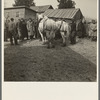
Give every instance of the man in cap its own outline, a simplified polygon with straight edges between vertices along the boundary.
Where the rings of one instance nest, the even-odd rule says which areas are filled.
[[[15,27],[14,19],[13,18],[9,19],[11,20],[8,25],[8,29],[10,40],[11,45],[13,45],[13,36],[14,38],[15,45],[18,45],[17,38],[16,25]]]

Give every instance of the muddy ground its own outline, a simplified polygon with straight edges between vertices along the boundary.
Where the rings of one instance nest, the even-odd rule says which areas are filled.
[[[57,81],[72,82],[88,82],[92,81],[92,82],[96,81],[96,51],[97,47],[96,46],[97,42],[91,42],[90,40],[86,39],[82,39],[80,40],[76,40],[78,41],[77,44],[73,45],[70,45],[66,47],[61,47],[61,40],[56,40],[56,47],[52,49],[47,49],[45,45],[42,45],[42,42],[38,40],[36,40],[20,42],[20,45],[16,46],[10,46],[9,42],[4,43],[4,80],[7,81],[48,81],[59,82]]]

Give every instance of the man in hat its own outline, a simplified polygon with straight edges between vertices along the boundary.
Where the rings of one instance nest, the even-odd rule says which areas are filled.
[[[21,36],[22,42],[26,36],[27,39],[28,41],[28,35],[27,24],[26,25],[25,19],[21,18]]]
[[[34,33],[33,30],[33,22],[31,18],[29,18],[29,21],[27,23],[27,27],[28,33],[30,37],[30,40],[34,39],[33,38]]]
[[[14,38],[15,45],[18,45],[17,38],[16,25],[15,27],[14,19],[13,18],[9,19],[11,20],[8,25],[8,29],[10,40],[11,45],[13,45],[13,36]]]
[[[71,31],[70,38],[71,44],[75,44],[76,42],[76,33],[77,35],[76,30],[76,24],[74,20],[73,20],[71,24]]]

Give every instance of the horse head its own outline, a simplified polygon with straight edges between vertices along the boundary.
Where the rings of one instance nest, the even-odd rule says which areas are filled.
[[[48,17],[42,14],[37,14],[37,19],[39,23],[42,19],[44,22],[47,18],[48,20]]]

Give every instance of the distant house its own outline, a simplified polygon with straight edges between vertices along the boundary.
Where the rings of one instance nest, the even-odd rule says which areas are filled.
[[[63,19],[67,21],[67,22],[71,22],[73,20],[78,20],[83,18],[83,15],[80,9],[79,8],[75,9],[77,8],[63,9],[52,9],[54,8],[50,5],[47,5],[43,6],[31,6],[30,8],[25,6],[21,6],[6,8],[4,8],[4,17],[7,18],[15,18],[13,19],[17,20],[21,18],[28,19],[30,18],[35,19],[37,17],[37,13],[42,13],[48,17],[50,18],[57,19]]]
[[[73,20],[78,20],[83,18],[83,15],[80,9],[79,8],[75,9],[76,8],[72,8],[70,9],[50,9],[46,10],[43,14],[50,18],[57,19],[63,19],[69,22],[71,22]]]
[[[18,6],[16,7],[4,8],[4,17],[7,18],[15,18],[13,19],[17,20],[21,18],[27,19],[30,18],[35,19],[36,17],[36,11],[33,10],[27,7],[23,6]]]
[[[6,18],[10,18],[8,19],[13,18],[16,20],[21,19],[19,18],[29,19],[30,18],[35,19],[37,15],[37,13],[43,13],[47,10],[49,9],[53,9],[54,8],[50,5],[47,5],[43,6],[31,6],[30,8],[25,6],[19,6],[7,8],[4,8],[4,17]]]
[[[47,10],[49,9],[53,9],[54,8],[50,5],[46,5],[42,6],[31,6],[30,8],[38,13],[43,13]]]

